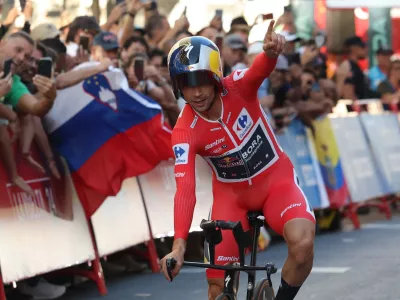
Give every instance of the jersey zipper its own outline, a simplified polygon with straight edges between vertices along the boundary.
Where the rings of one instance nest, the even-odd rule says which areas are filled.
[[[237,148],[242,160],[243,160],[246,171],[249,177],[250,175],[250,171],[245,160],[241,151],[240,149],[239,151],[239,146],[236,142],[234,138],[229,130],[223,121],[221,117],[218,121],[222,126],[235,146]],[[252,181],[251,178],[248,178],[248,181],[249,185],[252,185]]]

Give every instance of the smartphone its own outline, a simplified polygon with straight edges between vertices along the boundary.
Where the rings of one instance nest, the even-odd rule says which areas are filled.
[[[263,16],[263,21],[270,20],[274,19],[273,18],[273,13],[268,13],[270,14],[265,14],[261,15]]]
[[[52,61],[51,57],[43,57],[45,58],[41,58],[38,63],[38,74],[46,77],[51,78],[52,74]]]
[[[80,36],[80,38],[79,45],[82,46],[83,49],[89,52],[89,38],[86,36]]]
[[[11,59],[7,59],[4,63],[3,70],[3,74],[4,72],[3,78],[5,78],[11,71],[12,63],[13,65],[13,60]]]
[[[223,10],[221,9],[216,9],[215,14],[216,16],[222,19],[223,14]]]
[[[222,52],[223,46],[223,36],[220,35],[216,37],[216,45],[218,48],[220,52]]]
[[[139,58],[135,60],[134,65],[134,72],[139,82],[144,81],[144,60]]]

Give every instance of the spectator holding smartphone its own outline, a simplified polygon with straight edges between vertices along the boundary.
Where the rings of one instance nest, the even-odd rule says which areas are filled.
[[[5,97],[5,103],[13,106],[18,112],[40,116],[45,115],[51,108],[56,97],[56,88],[52,78],[48,78],[43,76],[37,75],[33,78],[33,82],[39,92],[37,97],[32,96],[25,85],[21,81],[20,76],[13,74],[13,84],[10,92]],[[27,60],[29,60],[34,48],[34,42],[29,35],[23,32],[18,32],[11,35],[5,40],[3,40],[0,49],[0,66],[2,66],[7,59],[12,58],[12,65],[11,72],[15,73],[16,69]]]
[[[130,87],[145,95],[146,95],[158,102],[165,112],[171,127],[175,125],[177,119],[180,112],[177,102],[171,88],[166,80],[155,67],[149,64],[147,56],[143,53],[138,53],[131,56],[127,64],[124,65],[124,71],[128,80]],[[137,60],[143,61],[143,69],[135,68],[135,64]]]

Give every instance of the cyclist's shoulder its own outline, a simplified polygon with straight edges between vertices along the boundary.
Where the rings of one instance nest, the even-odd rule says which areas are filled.
[[[172,140],[186,140],[191,142],[189,143],[193,143],[195,139],[193,138],[196,136],[194,130],[198,120],[199,119],[197,115],[190,106],[189,104],[186,104],[182,110],[174,127],[172,133]]]
[[[182,130],[180,129],[186,130],[190,129],[190,127],[193,121],[197,116],[196,114],[189,104],[185,104],[182,109],[177,120],[177,122],[175,126],[174,125],[174,130],[177,129]]]

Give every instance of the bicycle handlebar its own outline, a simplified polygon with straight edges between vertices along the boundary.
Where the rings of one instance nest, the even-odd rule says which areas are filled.
[[[245,272],[254,271],[266,271],[271,273],[269,274],[273,274],[277,272],[277,268],[274,265],[270,264],[266,264],[268,265],[262,267],[260,266],[246,266],[224,265],[212,265],[204,263],[186,262],[182,263],[187,266],[203,268],[207,268],[227,271],[231,270],[236,271],[247,271]],[[169,278],[170,276],[171,282],[173,281],[172,272],[172,271],[175,267],[177,262],[174,258],[171,258],[166,260],[167,270]]]
[[[203,230],[221,228],[219,229],[226,230],[232,230],[237,226],[238,222],[226,221],[214,221],[210,220],[212,221],[204,221],[200,226]]]

